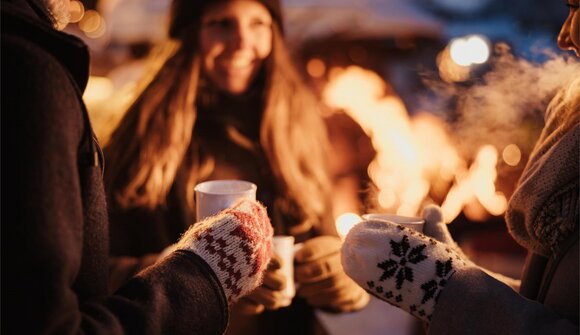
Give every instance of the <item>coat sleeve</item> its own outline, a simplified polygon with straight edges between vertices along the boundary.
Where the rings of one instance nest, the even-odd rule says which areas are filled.
[[[526,334],[578,334],[578,326],[538,302],[524,298],[506,285],[494,279],[477,268],[469,268],[453,275],[443,291],[437,303],[429,329],[429,334],[507,334],[511,335]]]
[[[135,275],[156,262],[158,258],[159,254],[148,254],[142,257],[121,256],[109,257],[109,289],[113,292],[117,290]]]
[[[6,37],[3,32],[2,41],[1,84],[2,170],[2,331],[11,334],[222,334],[227,323],[227,302],[218,280],[207,264],[195,254],[183,251],[175,253],[166,259],[136,276],[113,295],[107,295],[105,290],[87,293],[77,287],[82,267],[96,268],[100,276],[94,279],[95,286],[105,287],[100,278],[106,278],[106,265],[87,264],[83,257],[83,248],[91,248],[83,242],[91,239],[96,245],[107,243],[106,228],[100,236],[85,236],[82,198],[77,154],[83,133],[84,124],[77,95],[69,77],[57,60],[37,46],[15,37]]]

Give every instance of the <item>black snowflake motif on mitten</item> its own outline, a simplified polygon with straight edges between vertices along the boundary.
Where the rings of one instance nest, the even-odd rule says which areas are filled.
[[[425,291],[424,295],[421,301],[424,304],[429,300],[434,298],[436,302],[443,287],[444,287],[448,280],[455,271],[453,269],[452,258],[449,258],[446,262],[436,261],[436,274],[440,279],[436,280],[432,280],[428,282],[421,285],[421,289]]]
[[[388,278],[395,276],[396,280],[396,288],[401,289],[402,285],[405,280],[413,283],[413,269],[408,264],[417,264],[428,258],[423,253],[423,252],[427,245],[421,244],[411,249],[408,238],[405,234],[400,242],[390,241],[392,254],[400,258],[398,259],[389,259],[377,264],[378,267],[384,270],[384,271],[379,280],[383,281]]]
[[[414,315],[418,315],[419,317],[423,317],[426,315],[426,311],[424,309],[420,309],[417,305],[414,304],[409,307],[409,311]]]

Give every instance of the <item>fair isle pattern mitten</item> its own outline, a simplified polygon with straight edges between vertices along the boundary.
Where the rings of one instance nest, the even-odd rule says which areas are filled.
[[[447,223],[445,222],[441,208],[436,205],[427,205],[422,212],[422,216],[425,221],[423,229],[423,234],[447,245],[448,246],[453,248],[466,263],[473,264],[463,252],[452,237],[447,227]]]
[[[443,243],[452,248],[462,259],[468,266],[477,267],[489,275],[511,287],[516,291],[519,291],[519,287],[521,283],[518,279],[511,278],[505,275],[491,271],[490,270],[479,266],[472,262],[463,252],[457,243],[453,239],[447,227],[440,207],[436,205],[428,205],[423,209],[422,216],[424,218],[425,222],[423,230],[425,236],[432,237],[438,241]]]
[[[234,302],[240,297],[245,295],[261,284],[263,272],[266,268],[271,256],[273,231],[265,208],[258,203],[248,200],[243,200],[234,206],[193,225],[183,236],[177,244],[177,249],[183,249],[193,251],[207,262],[217,276],[230,303]]]
[[[415,231],[393,223],[377,221],[365,221],[354,227],[346,237],[342,249],[342,263],[347,274],[359,285],[378,298],[400,308],[425,321],[430,322],[437,301],[447,282],[455,272],[464,268],[466,264],[462,257],[452,248],[444,244]]]

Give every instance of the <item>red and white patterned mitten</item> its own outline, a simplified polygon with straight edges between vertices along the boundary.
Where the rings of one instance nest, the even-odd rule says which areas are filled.
[[[182,237],[177,244],[177,249],[183,249],[193,251],[207,262],[217,276],[227,298],[230,303],[247,294],[261,284],[264,270],[271,259],[273,230],[265,208],[257,202],[249,200],[243,200],[234,206],[193,225]]]
[[[468,266],[465,260],[454,248],[426,236],[416,231],[390,222],[376,221],[371,220],[360,223],[352,229],[346,237],[342,247],[342,263],[346,273],[359,285],[378,298],[400,308],[429,323],[439,296],[454,273]]]

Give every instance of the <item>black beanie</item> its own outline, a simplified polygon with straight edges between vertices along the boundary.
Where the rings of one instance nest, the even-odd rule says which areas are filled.
[[[168,33],[170,38],[178,38],[181,34],[183,30],[191,26],[195,23],[199,24],[203,10],[210,4],[219,2],[221,0],[173,0],[171,6],[171,14]],[[279,0],[256,0],[264,5],[269,11],[273,18],[277,23],[282,31],[283,30],[283,26],[281,6]]]

